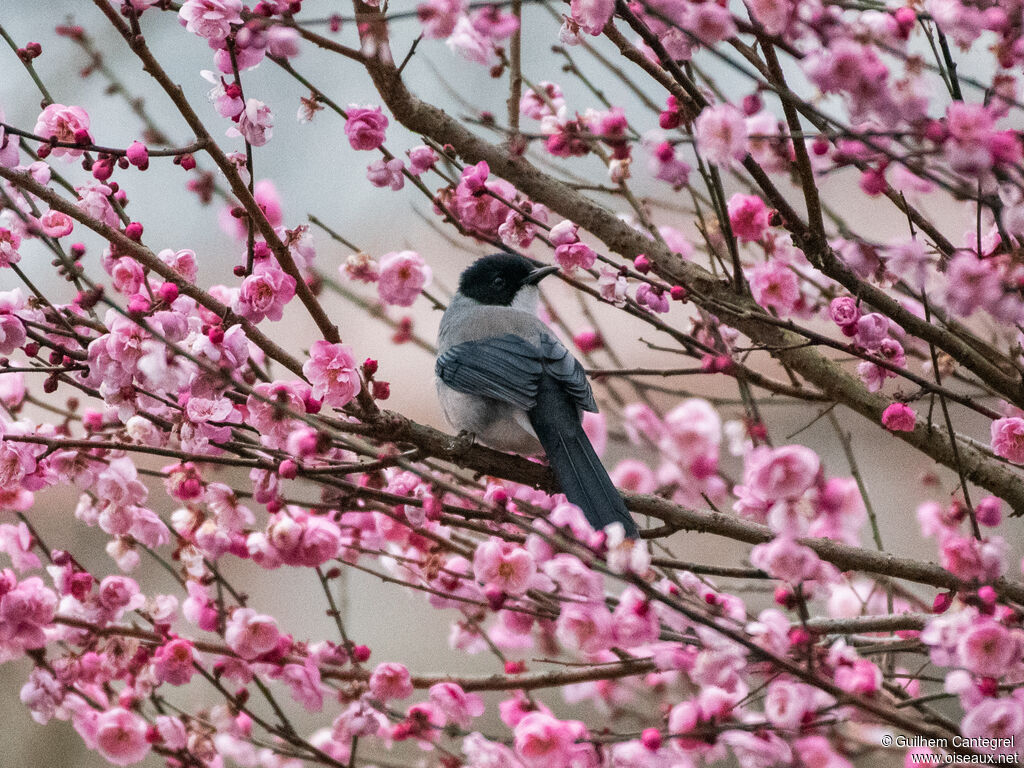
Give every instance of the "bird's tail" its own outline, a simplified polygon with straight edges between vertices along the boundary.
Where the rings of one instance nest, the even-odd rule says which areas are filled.
[[[570,502],[580,507],[590,524],[598,530],[614,522],[621,522],[628,537],[634,538],[639,534],[636,526],[583,429],[575,402],[551,376],[545,374],[539,383],[535,407],[529,412],[530,422],[546,453],[549,464],[562,491]]]

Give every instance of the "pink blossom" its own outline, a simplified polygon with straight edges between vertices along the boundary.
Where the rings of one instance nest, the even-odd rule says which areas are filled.
[[[147,724],[142,718],[132,712],[119,707],[100,713],[96,721],[95,741],[98,751],[110,762],[116,765],[129,765],[139,762],[149,753],[151,746],[147,738]]]
[[[972,738],[1010,739],[1012,743],[1024,734],[1024,705],[1018,699],[1011,697],[1002,698],[985,698],[966,712],[961,724],[961,730],[964,737]]]
[[[549,714],[541,712],[531,712],[523,717],[514,728],[514,743],[516,752],[527,768],[566,768],[570,763],[577,731],[571,723],[558,720]]]
[[[601,267],[598,282],[599,290],[602,299],[618,307],[625,306],[628,289],[628,282],[626,277],[618,271],[607,267]]]
[[[468,60],[486,66],[491,66],[497,59],[493,42],[476,28],[468,17],[463,15],[459,17],[452,32],[447,39],[446,43],[449,49]]]
[[[10,649],[16,651],[43,647],[46,641],[44,630],[53,620],[58,602],[57,595],[45,585],[39,577],[31,577],[15,585],[0,596],[0,656],[4,655],[2,649]],[[16,580],[10,570],[0,574],[0,591]]]
[[[990,427],[992,449],[995,454],[1016,464],[1024,464],[1024,418],[1014,416],[994,420]]]
[[[19,143],[17,139],[8,134],[2,124],[6,118],[3,109],[0,107],[0,166],[7,168],[13,168],[19,165],[20,161]]]
[[[856,329],[856,341],[863,348],[870,351],[877,351],[880,347],[883,340],[887,338],[890,325],[888,318],[878,313],[870,313],[860,317],[857,322]]]
[[[162,744],[169,749],[175,750],[184,749],[187,745],[188,734],[185,726],[180,718],[166,715],[158,715],[155,719],[156,728],[162,739]]]
[[[477,547],[473,561],[474,576],[479,582],[496,588],[507,594],[516,595],[525,593],[536,571],[536,565],[531,555],[520,546],[496,538],[492,538]]]
[[[694,131],[699,150],[709,162],[718,165],[729,165],[744,158],[747,152],[747,132],[743,114],[736,108],[729,104],[722,104],[705,108],[697,118]]]
[[[1002,502],[998,497],[992,496],[988,496],[979,500],[975,505],[976,518],[979,524],[991,527],[997,527],[1002,520]]]
[[[632,648],[651,643],[659,638],[660,626],[657,613],[646,596],[633,586],[628,586],[623,592],[613,614],[612,626],[616,645],[625,648]]]
[[[189,640],[177,638],[159,647],[153,656],[154,671],[158,680],[175,685],[185,685],[190,681],[194,673],[193,662],[193,646]]]
[[[7,553],[15,570],[20,573],[40,567],[40,560],[32,551],[35,541],[26,524],[22,522],[18,525],[0,524],[0,550]]]
[[[404,174],[405,166],[403,160],[396,158],[389,160],[379,159],[367,166],[367,178],[375,187],[389,187],[394,191],[400,190],[404,187],[405,179]]]
[[[390,252],[381,257],[379,265],[378,296],[383,303],[399,306],[411,306],[424,287],[430,284],[432,277],[432,271],[419,254],[414,251]]]
[[[320,712],[323,707],[323,688],[319,668],[311,658],[307,658],[304,664],[286,664],[275,669],[271,674],[272,679],[283,681],[289,688],[293,699],[298,702],[309,712]]]
[[[346,135],[352,148],[358,150],[373,150],[378,148],[385,142],[385,132],[389,122],[387,118],[379,107],[361,107],[350,105],[344,129]]]
[[[179,11],[179,16],[186,24],[186,30],[208,40],[212,47],[221,47],[231,32],[231,24],[241,24],[242,0],[185,0]]]
[[[4,267],[8,267],[19,262],[21,258],[18,248],[21,242],[21,236],[15,231],[6,228],[0,227],[0,268]]]
[[[757,19],[769,34],[778,35],[788,28],[796,9],[796,4],[791,0],[746,0],[746,3]]]
[[[939,552],[941,566],[964,581],[991,581],[996,579],[1003,573],[1006,543],[1002,538],[993,536],[983,540],[976,539],[972,536],[961,536],[954,533],[948,533],[942,538]]]
[[[554,117],[561,108],[565,106],[565,101],[563,93],[557,84],[546,81],[541,81],[532,89],[525,89],[520,101],[520,114],[535,120],[540,120],[546,117]],[[537,92],[542,91],[546,98],[542,98]]]
[[[563,605],[556,623],[555,634],[559,641],[567,648],[587,654],[594,654],[608,649],[615,641],[614,627],[612,615],[602,602],[589,602],[585,603],[567,603]]]
[[[746,458],[744,473],[744,489],[765,500],[794,499],[803,495],[817,479],[820,468],[820,458],[810,449],[800,445],[791,445],[778,448],[760,447],[750,452]]]
[[[473,26],[481,35],[494,41],[506,39],[519,29],[519,20],[514,14],[503,12],[499,6],[486,6],[475,9],[470,15],[470,20]]]
[[[503,200],[513,201],[517,193],[512,185],[501,179],[486,181],[489,171],[484,161],[476,165],[465,168],[450,205],[460,222],[469,230],[485,237],[497,235],[499,227],[506,221],[510,208]],[[483,187],[494,194],[481,194]]]
[[[288,59],[300,55],[300,35],[296,29],[280,25],[273,25],[266,30],[267,41],[267,49],[270,54],[276,57]]]
[[[914,430],[916,425],[916,415],[913,409],[903,403],[891,403],[884,411],[882,415],[882,423],[889,431],[897,431],[910,432]]]
[[[543,571],[559,588],[563,592],[590,601],[602,601],[604,596],[603,579],[600,573],[592,570],[585,565],[574,555],[560,553],[555,555],[543,565]]]
[[[570,245],[579,241],[578,232],[578,225],[567,219],[564,219],[551,227],[548,236],[554,246]]]
[[[637,287],[636,294],[636,300],[639,305],[644,306],[656,313],[668,313],[670,306],[667,293],[659,287],[653,286],[648,283],[644,282]]]
[[[237,301],[234,308],[237,313],[254,322],[258,322],[266,318],[278,322],[283,316],[284,306],[295,296],[296,280],[269,260],[265,260],[257,263],[253,273],[243,280]]]
[[[728,213],[733,233],[742,240],[749,242],[755,242],[761,240],[769,229],[770,210],[761,198],[755,195],[747,195],[736,193],[728,200]]]
[[[775,727],[786,730],[798,730],[804,722],[804,718],[815,711],[816,688],[781,677],[769,683],[764,705],[765,717]]]
[[[218,114],[227,119],[235,119],[245,109],[245,103],[242,98],[242,89],[235,83],[226,83],[224,78],[208,70],[201,70],[200,75],[209,82],[214,84],[214,88],[209,91],[208,97],[213,103]]]
[[[447,720],[456,724],[463,728],[468,728],[473,718],[479,717],[484,714],[485,706],[482,698],[478,694],[467,693],[458,685],[454,683],[439,683],[430,687],[428,693],[430,700],[445,716]]]
[[[284,564],[295,566],[317,567],[337,556],[341,540],[341,531],[335,523],[324,517],[310,515],[297,511],[292,511],[293,516],[282,513],[273,517],[269,522],[267,530],[267,538]]]
[[[67,143],[78,143],[81,139],[90,142],[88,131],[90,124],[90,118],[85,110],[77,106],[67,106],[55,103],[44,108],[38,119],[33,132],[37,135],[49,138],[53,138],[60,142]],[[75,148],[55,147],[50,154],[55,157],[75,158],[82,155],[84,150]]]
[[[376,260],[372,259],[367,253],[359,252],[348,256],[344,265],[338,269],[346,278],[366,283],[376,282],[379,278],[379,266]]]
[[[251,145],[257,147],[265,145],[273,135],[273,115],[269,107],[264,103],[254,98],[249,98],[245,104],[245,108],[238,115],[237,126],[230,127],[226,134],[230,137],[241,136]]]
[[[762,306],[774,310],[782,316],[792,315],[800,299],[800,289],[797,277],[787,265],[776,260],[759,264],[750,272],[750,288],[755,301]]]
[[[369,688],[373,696],[383,702],[398,699],[405,699],[412,695],[413,689],[409,672],[404,665],[397,663],[382,663],[375,668],[369,679]]]
[[[885,263],[887,271],[904,280],[917,291],[923,290],[928,269],[934,259],[925,251],[925,247],[922,241],[917,238],[891,246],[887,251]]]
[[[145,279],[145,275],[141,264],[129,256],[123,256],[114,260],[111,265],[109,271],[111,275],[114,289],[120,293],[130,296],[140,291]]]
[[[112,617],[118,617],[126,610],[131,610],[141,607],[145,602],[138,585],[134,580],[124,576],[112,575],[104,578],[100,583],[98,591],[98,601],[101,607]]]
[[[601,34],[605,26],[611,18],[615,5],[614,0],[572,0],[570,7],[573,18],[580,27],[590,35],[597,36]]]
[[[360,390],[361,382],[350,346],[342,344],[332,344],[324,340],[316,340],[310,348],[310,358],[303,366],[303,373],[311,383],[313,396],[331,406],[340,408],[347,404]]]
[[[946,302],[950,309],[965,317],[980,309],[991,309],[1003,295],[1002,284],[994,261],[989,259],[979,259],[974,253],[960,252],[951,259],[946,270]]]
[[[554,255],[555,260],[564,272],[570,274],[574,273],[576,268],[591,269],[596,259],[596,254],[589,246],[581,242],[577,242],[569,244],[558,245],[555,250]]]
[[[276,648],[280,636],[276,621],[273,617],[256,613],[253,609],[239,608],[234,611],[228,621],[224,637],[228,646],[243,659],[252,660]]]
[[[427,145],[420,145],[411,149],[407,153],[410,159],[409,170],[410,173],[417,176],[422,174],[434,167],[437,162],[438,158],[433,149]]]
[[[106,225],[116,228],[120,225],[120,220],[108,198],[113,194],[109,186],[97,183],[75,188],[80,200],[76,202],[77,207],[87,216]]]
[[[24,399],[26,391],[25,386],[25,378],[23,373],[16,371],[12,372],[8,371],[0,374],[0,404],[11,410],[15,409]]]
[[[681,189],[687,185],[691,170],[691,166],[682,159],[676,149],[668,142],[662,142],[652,149],[649,164],[650,171],[657,179],[667,182],[675,189]]]
[[[841,664],[834,673],[835,684],[844,691],[860,695],[868,695],[873,694],[880,690],[882,683],[882,674],[880,669],[869,660],[858,658],[851,664]]]
[[[617,574],[631,573],[642,577],[646,576],[651,564],[651,554],[648,545],[644,542],[637,539],[626,537],[624,527],[619,521],[604,527],[607,550],[607,564],[610,571]]]
[[[860,310],[857,302],[853,297],[845,296],[841,296],[832,300],[829,307],[829,313],[832,320],[844,330],[852,326],[855,326],[860,317]]]
[[[29,675],[29,679],[21,689],[19,697],[21,701],[30,710],[32,717],[37,723],[45,725],[55,714],[65,698],[64,686],[48,671],[41,667],[34,667]]]
[[[417,15],[422,25],[424,37],[428,39],[438,39],[448,37],[454,30],[457,21],[463,13],[465,6],[464,0],[428,0],[417,5]]]
[[[655,490],[657,483],[654,473],[647,465],[640,461],[632,459],[626,459],[619,463],[610,474],[615,485],[619,488],[637,493],[651,493]]]
[[[996,621],[987,620],[973,625],[961,637],[957,646],[957,652],[961,664],[974,674],[985,677],[1001,678],[1021,657],[1021,640]]]
[[[40,227],[45,235],[58,238],[63,237],[71,233],[75,224],[69,215],[52,209],[44,214],[39,220]],[[0,230],[0,260],[2,260],[3,244],[3,230]]]
[[[774,577],[795,585],[818,577],[821,564],[816,552],[785,535],[781,535],[769,542],[757,545],[750,552],[750,563]]]

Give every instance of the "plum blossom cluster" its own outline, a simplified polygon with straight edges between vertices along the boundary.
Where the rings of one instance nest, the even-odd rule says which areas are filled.
[[[315,17],[301,0],[96,1],[102,30],[182,116],[196,140],[174,145],[80,26],[57,27],[58,44],[81,48],[109,95],[127,95],[143,126],[120,141],[102,102],[83,104],[35,68],[51,43],[14,44],[11,63],[40,94],[16,106],[36,119],[16,126],[0,110],[0,661],[22,676],[20,700],[34,722],[68,721],[85,747],[115,766],[160,759],[170,768],[354,766],[386,753],[388,765],[509,768],[686,768],[731,762],[754,767],[840,768],[888,758],[879,735],[980,739],[955,757],[1020,759],[1024,730],[1024,584],[1014,528],[1024,510],[1024,270],[1024,137],[1020,129],[1024,24],[1021,3],[949,0],[857,7],[806,0],[728,2],[573,0],[553,18],[526,4],[425,0],[410,11],[356,2],[354,17]],[[418,310],[443,306],[464,254],[391,226],[379,250],[358,251],[337,226],[300,211],[262,164],[273,152],[307,177],[322,174],[335,153],[273,137],[284,99],[299,103],[297,133],[320,112],[342,154],[367,169],[344,181],[345,195],[422,196],[436,229],[467,252],[502,250],[558,266],[561,285],[546,288],[542,319],[579,351],[603,412],[582,416],[584,430],[642,528],[634,539],[619,524],[595,531],[536,460],[497,453],[384,408],[394,389],[415,400],[428,377],[404,346],[402,363],[360,341],[360,324],[386,322],[396,344],[432,349]],[[391,657],[385,639],[355,633],[337,599],[349,572],[376,576],[395,632],[416,632],[392,599],[399,590],[425,602],[455,654],[479,656],[480,675]],[[420,42],[443,46],[501,86],[504,112],[476,111],[477,93],[435,105],[413,92]],[[234,264],[223,271],[192,230],[134,214],[133,200],[156,187],[169,212],[192,194]],[[248,584],[293,577],[330,633],[309,636]],[[149,41],[159,31],[180,46],[186,67],[208,83],[208,103],[191,104]],[[368,77],[315,83],[299,70],[315,50]],[[963,50],[986,60],[983,79],[957,74]],[[898,478],[914,501],[891,497],[892,472],[927,466],[924,476]],[[555,57],[530,60],[521,42],[524,25]],[[73,534],[87,527],[96,551],[76,551]],[[725,540],[732,563],[700,545]],[[953,758],[918,747],[905,760]],[[273,100],[268,70],[289,84]],[[313,335],[288,332],[299,318],[315,327]],[[874,462],[854,419],[870,431]],[[175,165],[177,188],[157,174]],[[153,581],[150,560],[172,578]]]

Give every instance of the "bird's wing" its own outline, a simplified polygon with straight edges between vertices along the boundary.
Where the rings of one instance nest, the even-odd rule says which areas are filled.
[[[464,342],[451,347],[436,358],[435,371],[439,379],[452,389],[505,402],[528,411],[535,405],[538,381],[543,371],[543,365],[537,348],[514,333],[506,335]]]
[[[535,406],[539,380],[545,372],[557,380],[580,409],[593,411],[597,409],[584,369],[558,340],[549,334],[542,333],[537,346],[515,334],[509,334],[464,342],[453,346],[438,356],[435,367],[436,374],[443,383],[458,391],[498,400],[528,411]]]
[[[558,339],[545,332],[540,339],[540,348],[544,363],[544,369],[556,379],[573,399],[579,408],[586,411],[597,412],[598,408],[594,399],[590,383],[582,366]]]

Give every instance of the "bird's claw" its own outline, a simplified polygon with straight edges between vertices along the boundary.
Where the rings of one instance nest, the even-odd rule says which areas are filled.
[[[456,456],[462,456],[472,448],[475,443],[475,433],[465,430],[461,430],[458,435],[449,442],[449,451]]]

